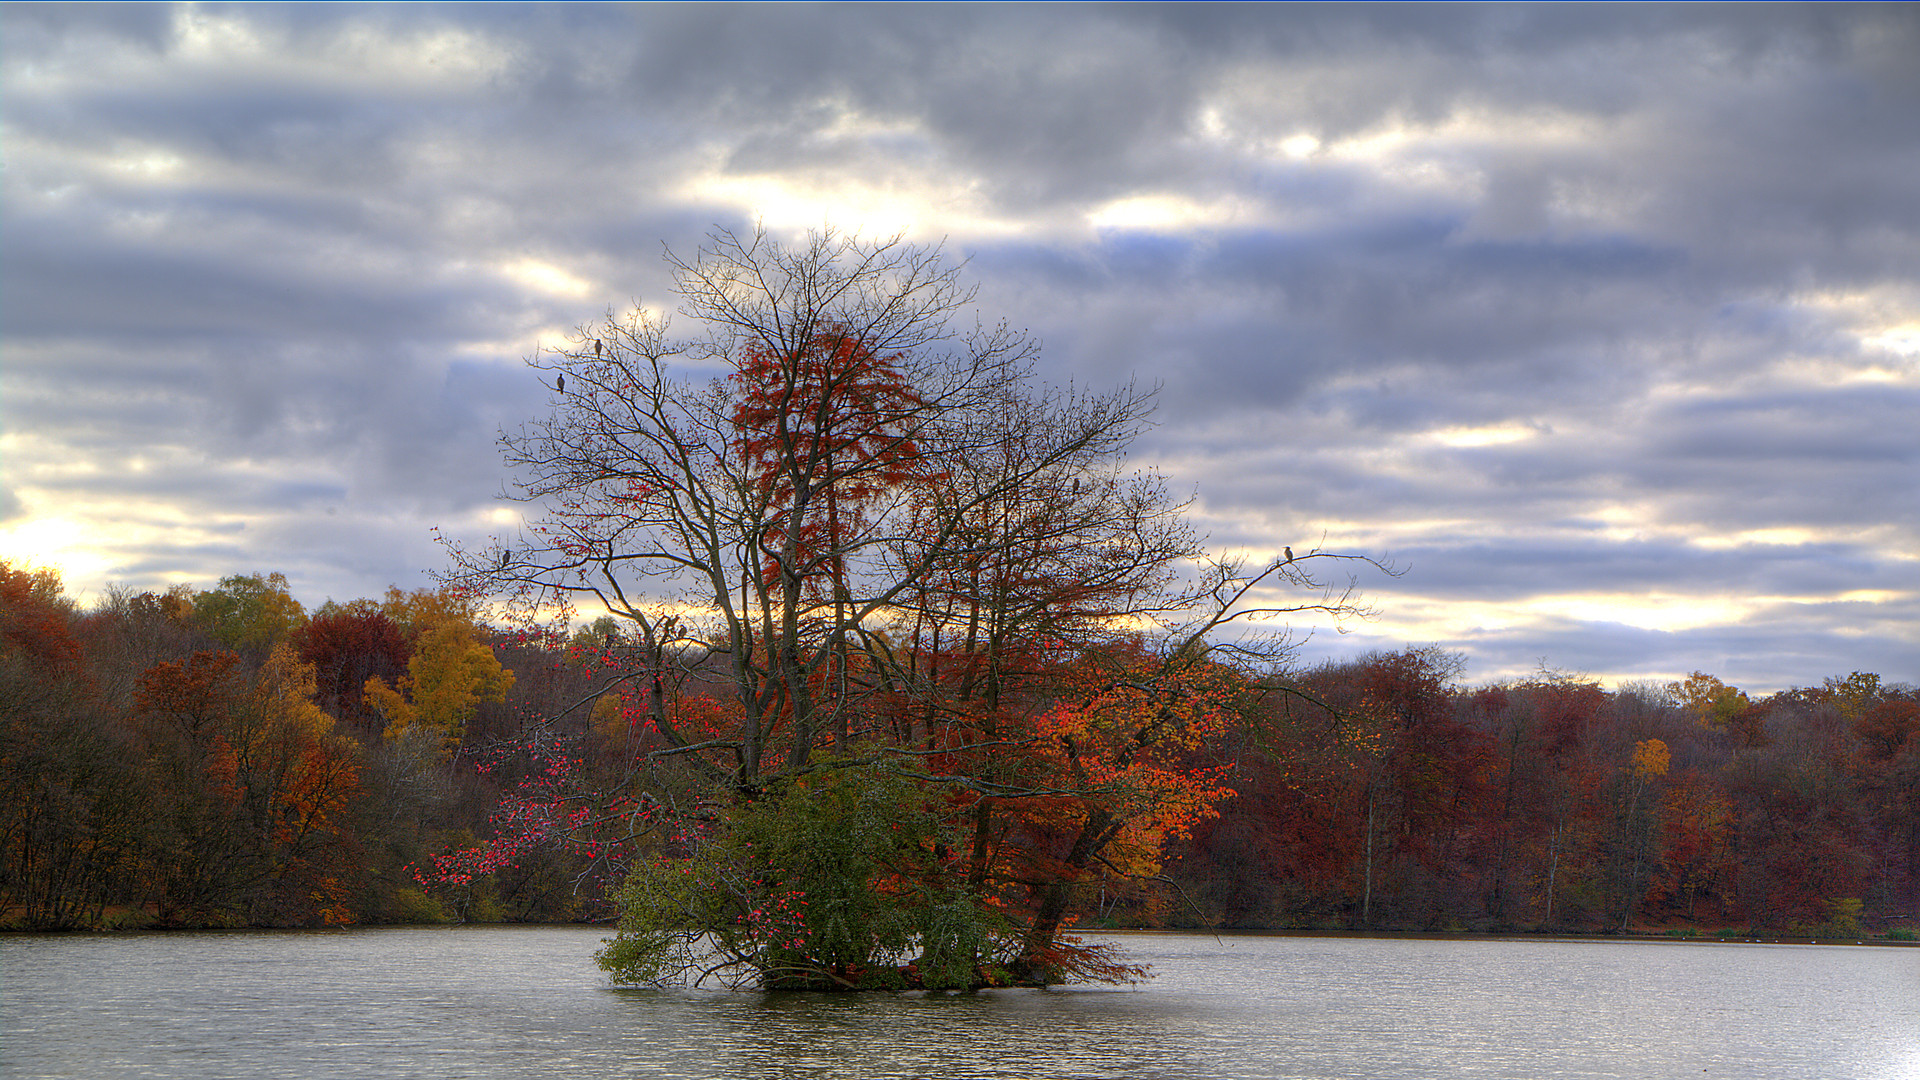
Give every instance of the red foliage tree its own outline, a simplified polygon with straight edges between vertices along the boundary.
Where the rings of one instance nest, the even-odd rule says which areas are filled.
[[[74,610],[65,600],[59,576],[51,570],[26,571],[0,560],[0,655],[12,656],[54,677],[78,676],[84,655],[70,624]]]
[[[100,925],[110,904],[126,901],[128,869],[147,839],[141,775],[124,729],[102,700],[73,627],[75,613],[52,571],[25,571],[0,560],[0,909],[29,928],[60,929]]]
[[[730,377],[736,390],[732,415],[738,434],[734,442],[770,511],[764,538],[770,580],[788,572],[822,597],[828,592],[816,583],[823,577],[832,583],[833,595],[843,597],[847,586],[844,549],[863,526],[865,504],[915,477],[926,466],[914,440],[925,405],[894,358],[876,355],[858,336],[841,326],[825,325],[796,346],[777,347],[758,341],[748,344]]]
[[[399,625],[388,615],[369,606],[323,609],[292,634],[301,659],[315,668],[316,703],[333,716],[365,734],[377,734],[384,722],[366,705],[364,687],[370,677],[394,682],[406,673],[411,651]]]

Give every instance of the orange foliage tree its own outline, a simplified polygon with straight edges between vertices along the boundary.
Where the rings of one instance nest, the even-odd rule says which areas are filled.
[[[259,671],[247,672],[234,652],[200,652],[183,662],[158,664],[141,677],[135,700],[135,719],[155,781],[156,846],[151,851],[146,889],[162,921],[194,924],[289,925],[355,922],[348,904],[359,870],[348,807],[358,790],[359,744],[334,731],[334,721],[314,703],[314,671],[285,642],[274,647]]]

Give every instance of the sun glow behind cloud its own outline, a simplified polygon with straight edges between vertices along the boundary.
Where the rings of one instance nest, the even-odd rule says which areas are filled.
[[[1396,597],[1395,605],[1405,605],[1407,611],[1393,615],[1394,633],[1407,635],[1409,640],[1465,640],[1490,633],[1522,632],[1568,622],[1614,625],[1668,633],[1738,622],[1776,602],[1780,598],[1732,598],[1670,593],[1589,593],[1542,594],[1515,602],[1488,603],[1444,598]]]
[[[854,222],[862,235],[885,236],[922,233],[932,218],[931,205],[935,200],[923,192],[912,192],[867,185],[817,185],[800,178],[771,174],[737,175],[713,174],[694,180],[675,194],[687,200],[699,199],[724,205],[740,213],[751,213],[766,226],[783,234],[800,234],[830,223]]]
[[[1903,357],[1920,356],[1920,323],[1910,323],[1903,325],[1885,328],[1862,336],[1861,342],[1868,347],[1887,351]]]
[[[1131,230],[1169,232],[1221,228],[1248,223],[1250,209],[1229,198],[1205,202],[1177,194],[1142,194],[1109,201],[1086,214],[1088,224],[1098,230]]]
[[[1753,546],[1796,547],[1817,542],[1820,537],[1816,531],[1802,527],[1775,527],[1771,528],[1744,530],[1731,535],[1721,536],[1696,536],[1688,538],[1691,544],[1709,550],[1724,550]]]
[[[871,236],[905,235],[928,241],[954,235],[985,238],[1017,235],[1027,224],[998,214],[985,194],[981,182],[941,154],[937,141],[921,125],[868,113],[841,97],[815,101],[813,108],[820,116],[804,142],[812,158],[807,168],[772,169],[744,168],[734,160],[734,146],[716,141],[698,156],[699,162],[668,194],[689,206],[721,205],[782,235],[795,236],[827,226]]]
[[[97,536],[97,524],[81,516],[37,513],[26,520],[0,523],[0,550],[30,566],[55,570],[69,586],[69,594],[88,600],[86,584],[109,577],[114,569],[113,548],[127,541],[138,541],[133,537],[117,538],[114,547],[94,544],[90,539]]]
[[[245,526],[237,517],[213,523],[196,520],[162,500],[84,500],[62,497],[57,508],[40,509],[46,498],[30,493],[25,500],[31,516],[0,524],[0,552],[60,572],[70,595],[83,604],[97,599],[101,587],[136,577],[147,578],[151,572],[128,565],[130,552],[215,548],[231,550],[237,529]],[[181,560],[171,569],[158,571],[159,585],[190,582],[208,583],[191,560]]]
[[[584,298],[592,296],[596,291],[596,284],[551,263],[536,259],[524,258],[502,265],[499,271],[508,279],[524,287],[556,296],[571,298]]]
[[[981,238],[1013,236],[1022,231],[1022,223],[993,215],[982,196],[964,183],[946,182],[935,176],[898,176],[882,181],[853,178],[820,178],[799,174],[739,174],[716,172],[694,178],[674,192],[674,196],[699,205],[719,204],[764,225],[778,235],[793,237],[828,226],[872,237],[901,235],[925,242],[953,235]]]
[[[1428,437],[1444,446],[1455,448],[1471,448],[1509,445],[1533,439],[1543,434],[1537,427],[1515,424],[1496,425],[1475,427],[1454,427],[1430,433]]]

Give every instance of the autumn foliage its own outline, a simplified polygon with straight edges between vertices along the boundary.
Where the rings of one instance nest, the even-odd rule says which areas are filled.
[[[933,654],[930,636],[852,652],[866,694],[858,753],[764,785],[742,818],[706,770],[652,726],[653,694],[690,745],[737,736],[742,714],[716,671],[646,673],[648,651],[619,630],[560,643],[492,637],[492,652],[516,677],[447,744],[391,741],[340,695],[327,696],[298,626],[253,661],[192,624],[192,604],[116,594],[86,612],[69,603],[56,576],[0,566],[0,900],[10,926],[311,925],[430,919],[571,918],[610,915],[648,881],[652,905],[692,904],[695,894],[665,886],[703,872],[702,908],[739,926],[746,984],[773,970],[789,985],[955,986],[1046,977],[1129,977],[1123,961],[1074,941],[1079,924],[1274,927],[1870,934],[1900,929],[1920,896],[1920,694],[1859,674],[1763,697],[1693,677],[1660,691],[1612,690],[1561,675],[1479,688],[1456,684],[1453,658],[1423,649],[1259,677],[1193,656],[1181,664],[1137,638],[1005,649],[990,709],[976,650]],[[825,902],[875,913],[865,935],[813,924],[795,914]],[[941,688],[934,700],[887,682],[911,676]],[[431,615],[390,622],[430,634]],[[1029,941],[1056,908],[1060,924]]]
[[[669,260],[687,312],[708,336],[677,341],[643,309],[594,324],[531,360],[554,393],[552,413],[502,440],[531,522],[513,537],[449,548],[439,588],[304,609],[281,574],[233,574],[208,589],[110,595],[84,613],[64,598],[57,576],[0,566],[0,908],[11,925],[322,925],[385,921],[619,918],[602,961],[617,981],[800,989],[963,988],[1141,977],[1121,956],[1074,933],[1087,925],[1595,931],[1696,927],[1862,933],[1920,903],[1920,696],[1864,673],[1758,699],[1699,671],[1662,688],[1611,689],[1557,673],[1495,686],[1460,686],[1460,658],[1428,647],[1304,669],[1260,620],[1337,622],[1357,613],[1350,573],[1389,569],[1367,557],[1307,548],[1255,563],[1208,553],[1160,476],[1125,463],[1153,395],[1037,386],[1030,341],[1001,326],[960,333],[948,324],[970,296],[936,250],[818,235],[799,246],[719,232],[693,261]]]
[[[58,576],[0,565],[0,838],[0,915],[6,924],[32,927],[320,925],[453,917],[462,905],[422,894],[411,866],[487,827],[485,802],[450,762],[438,728],[423,753],[382,740],[357,692],[345,693],[343,679],[386,670],[414,650],[391,614],[448,608],[444,599],[404,595],[325,608],[311,620],[278,575],[234,575],[199,593],[184,587],[156,595],[111,591],[92,611],[80,611],[65,597]],[[506,680],[481,672],[483,689]],[[462,642],[482,632],[469,620]]]
[[[1910,734],[1882,732],[1869,717],[1902,716],[1920,697],[1906,688],[1857,693],[1862,676],[1755,699],[1698,673],[1653,695],[1554,676],[1482,688],[1453,686],[1445,655],[1413,650],[1299,672],[1270,694],[1264,719],[1243,737],[1259,751],[1239,755],[1230,781],[1241,793],[1175,857],[1174,876],[1224,925],[1564,931],[1686,930],[1865,934],[1880,914],[1896,916],[1879,926],[1897,931],[1920,897],[1915,771],[1920,752]],[[1856,902],[1869,917],[1842,926],[1833,912]],[[1362,735],[1358,729],[1383,713],[1391,719]]]

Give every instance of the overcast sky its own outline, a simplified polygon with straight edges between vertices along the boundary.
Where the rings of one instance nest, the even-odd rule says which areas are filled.
[[[1705,672],[1762,691],[1864,670],[1920,682],[1920,7],[708,6],[6,6],[0,10],[4,205],[0,228],[0,556],[59,568],[82,597],[279,569],[308,605],[424,586],[443,559],[429,528],[473,538],[513,527],[495,437],[549,401],[524,358],[610,306],[670,303],[661,245],[689,255],[712,226],[902,232],[968,259],[982,318],[1027,327],[1043,341],[1048,379],[1162,384],[1159,423],[1133,455],[1199,495],[1200,524],[1220,549],[1337,548],[1390,557],[1406,574],[1359,582],[1381,615],[1344,636],[1318,629],[1310,658],[1421,644],[1462,651],[1474,683],[1554,669],[1617,682]]]

